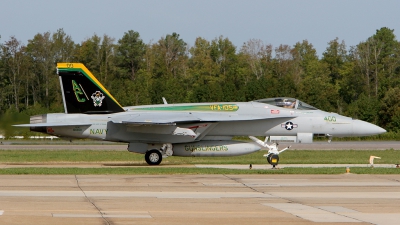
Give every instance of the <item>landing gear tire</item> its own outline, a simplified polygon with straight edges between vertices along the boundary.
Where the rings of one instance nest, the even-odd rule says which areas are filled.
[[[277,164],[278,166],[279,161],[279,156],[276,154],[272,154],[268,156],[267,159],[268,163],[272,165],[273,167],[274,169]]]
[[[159,165],[161,163],[162,159],[162,155],[159,150],[153,149],[154,150],[147,151],[145,155],[145,159],[148,164],[151,165]]]

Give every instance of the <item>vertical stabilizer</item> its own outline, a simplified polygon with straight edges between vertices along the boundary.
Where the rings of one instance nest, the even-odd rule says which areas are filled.
[[[108,91],[93,75],[82,63],[57,63],[57,72],[59,76],[63,99],[65,112],[66,113],[105,114],[121,112],[125,111],[122,107],[112,95]]]

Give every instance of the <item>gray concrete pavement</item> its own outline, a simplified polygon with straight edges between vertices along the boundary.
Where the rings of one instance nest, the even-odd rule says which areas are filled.
[[[76,175],[51,175],[47,176],[37,175],[0,175],[0,224],[145,224],[322,224],[380,224],[384,225],[399,224],[400,218],[400,175],[365,175],[344,174],[340,175]]]

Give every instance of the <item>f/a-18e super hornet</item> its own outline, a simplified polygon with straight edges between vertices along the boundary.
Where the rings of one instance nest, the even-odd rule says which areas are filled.
[[[257,101],[247,102],[190,103],[135,106],[122,107],[109,92],[92,74],[82,63],[57,63],[57,71],[61,86],[65,112],[31,116],[29,124],[16,125],[23,127],[30,127],[30,130],[71,139],[82,138],[128,143],[128,151],[144,154],[146,162],[151,165],[157,165],[161,163],[163,157],[174,156],[233,156],[251,153],[262,149],[259,144],[231,140],[235,136],[265,136],[269,130],[278,127],[303,115],[296,112],[293,108],[286,108]],[[365,129],[372,129],[375,134],[381,133],[383,129],[378,128],[374,125],[360,121]],[[314,133],[311,129],[304,133]],[[341,122],[339,117],[336,122]]]

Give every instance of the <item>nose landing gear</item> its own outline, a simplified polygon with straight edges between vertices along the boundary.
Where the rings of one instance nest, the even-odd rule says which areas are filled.
[[[273,168],[274,170],[277,165],[278,165],[279,161],[279,156],[278,154],[271,153],[263,155],[266,157],[269,164],[273,166]]]
[[[278,148],[278,143],[273,143],[270,145],[267,144],[268,140],[268,138],[267,136],[264,142],[260,140],[253,136],[249,136],[249,138],[256,142],[256,144],[260,145],[261,147],[268,148],[268,153],[263,155],[263,156],[267,158],[268,163],[273,166],[273,169],[275,169],[279,162],[279,154],[286,150],[290,148],[292,146],[289,146],[279,151]]]

